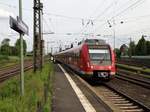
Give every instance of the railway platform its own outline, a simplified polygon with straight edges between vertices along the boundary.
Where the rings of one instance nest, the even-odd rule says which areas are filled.
[[[109,109],[103,103],[98,101],[98,99],[94,98],[92,94],[88,92],[85,88],[83,90],[82,85],[81,85],[72,78],[71,73],[66,72],[66,71],[63,67],[59,65],[55,65],[55,71],[53,87],[53,93],[52,108],[52,112],[109,112]]]

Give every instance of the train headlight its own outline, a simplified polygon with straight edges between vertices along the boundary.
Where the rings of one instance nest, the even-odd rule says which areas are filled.
[[[110,72],[111,75],[115,75],[117,73],[113,72]]]
[[[92,69],[95,67],[91,66],[91,70]]]
[[[111,69],[113,67],[110,66],[107,68]]]

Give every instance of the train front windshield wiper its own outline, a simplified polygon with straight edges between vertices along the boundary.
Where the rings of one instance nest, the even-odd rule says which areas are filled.
[[[100,58],[100,63],[102,63],[104,61],[105,57],[104,56],[101,60]]]
[[[101,60],[100,58],[100,62],[101,64],[104,60],[105,58],[106,60],[106,52]]]

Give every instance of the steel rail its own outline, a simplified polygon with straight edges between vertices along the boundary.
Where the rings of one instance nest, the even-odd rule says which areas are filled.
[[[5,73],[0,75],[0,83],[10,78],[11,77],[15,76],[20,73],[20,69],[16,69],[16,70]],[[27,66],[23,69],[26,71],[27,71],[33,68],[33,65],[28,65],[30,66]]]
[[[132,77],[124,73],[118,72],[115,77],[120,80],[128,81],[128,82],[136,85],[141,86],[145,88],[150,89],[150,82],[142,80],[135,78]],[[137,75],[137,77],[138,77],[138,76]]]
[[[122,96],[128,100],[132,102],[136,105],[143,109],[144,111],[145,112],[150,112],[150,108],[138,101],[125,94],[125,93],[118,90],[105,83],[103,85],[113,91],[121,96]]]

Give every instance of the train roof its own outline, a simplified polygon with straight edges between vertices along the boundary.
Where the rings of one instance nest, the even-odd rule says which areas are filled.
[[[105,40],[99,39],[87,39],[85,40],[81,42],[79,42],[81,43],[77,45],[79,46],[71,48],[60,52],[53,54],[55,55],[65,53],[69,51],[73,51],[77,49],[82,47],[82,45],[86,43],[88,45],[108,45]]]
[[[83,43],[85,43],[89,45],[105,45],[106,43],[106,41],[101,39],[87,39],[83,41],[85,42]]]
[[[76,47],[71,48],[60,52],[55,53],[54,55],[65,53],[70,51],[74,51],[82,47],[83,44],[79,45]]]

